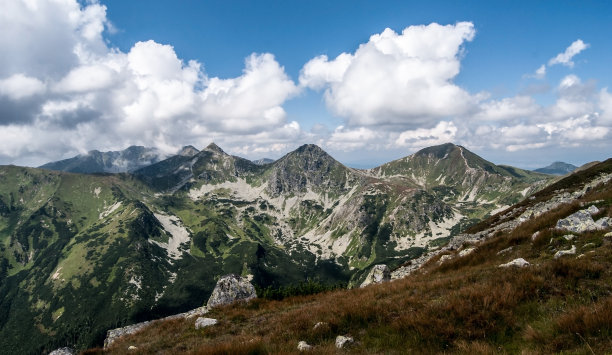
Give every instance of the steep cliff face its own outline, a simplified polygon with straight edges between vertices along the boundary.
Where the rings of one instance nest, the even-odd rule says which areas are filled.
[[[274,163],[269,172],[267,180],[268,192],[273,196],[305,193],[309,190],[324,194],[329,194],[338,196],[349,192],[353,186],[363,181],[365,177],[351,169],[346,167],[334,159],[319,147],[315,145],[310,144],[301,146],[296,150],[286,155]]]

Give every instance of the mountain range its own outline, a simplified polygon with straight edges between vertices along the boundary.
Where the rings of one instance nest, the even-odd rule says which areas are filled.
[[[566,163],[562,162],[554,162],[548,166],[533,170],[536,172],[555,175],[565,175],[570,173],[577,169],[578,167],[571,164]]]
[[[224,353],[297,354],[306,351],[316,353],[413,354],[604,354],[610,352],[612,328],[612,187],[612,159],[585,167],[554,182],[504,211],[481,221],[439,248],[431,248],[421,256],[401,266],[389,268],[380,264],[370,267],[366,287],[329,290],[304,287],[284,289],[279,301],[278,294],[260,293],[258,299],[222,307],[198,309],[206,318],[173,317],[142,325],[137,333],[114,338],[111,346],[88,350],[88,354],[123,354],[130,349],[143,353]],[[212,325],[202,328],[202,320]]]
[[[15,353],[41,353],[67,344],[80,349],[102,343],[106,329],[180,312],[200,306],[211,292],[217,278],[229,272],[249,277],[258,288],[274,288],[312,280],[325,284],[360,285],[371,265],[385,263],[393,269],[448,243],[469,226],[502,211],[552,182],[552,176],[488,162],[464,148],[450,143],[421,150],[414,154],[367,171],[346,167],[316,145],[304,145],[273,162],[259,164],[226,153],[214,143],[201,150],[187,146],[176,155],[125,173],[91,175],[12,166],[0,166],[0,348]]]
[[[94,173],[112,173],[129,172],[158,162],[164,158],[164,155],[155,148],[148,148],[141,146],[131,146],[121,151],[115,151],[101,152],[97,150],[90,151],[86,154],[79,155],[71,158],[45,164],[39,167],[43,169],[89,174]]]

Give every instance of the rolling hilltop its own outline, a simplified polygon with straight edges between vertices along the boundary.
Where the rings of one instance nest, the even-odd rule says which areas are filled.
[[[395,268],[453,241],[466,227],[500,211],[548,185],[549,176],[490,163],[464,148],[450,144],[424,149],[410,156],[370,170],[348,169],[316,145],[305,145],[275,161],[262,165],[228,154],[213,143],[200,151],[188,146],[179,154],[126,174],[87,175],[11,166],[0,167],[0,348],[16,353],[37,353],[67,344],[80,349],[102,343],[107,329],[185,311],[200,306],[209,295],[218,277],[231,272],[251,277],[258,289],[272,289],[312,280],[322,285],[360,285],[372,265],[383,263]]]

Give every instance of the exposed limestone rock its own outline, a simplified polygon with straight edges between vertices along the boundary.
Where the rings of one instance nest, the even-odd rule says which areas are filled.
[[[105,349],[109,347],[118,339],[126,335],[133,334],[143,329],[148,326],[152,322],[147,321],[145,322],[139,323],[116,329],[108,330],[106,338],[104,342],[104,347]]]
[[[200,329],[206,327],[217,324],[217,320],[212,318],[198,317],[195,322],[195,327],[196,329]]]
[[[390,281],[391,277],[390,274],[390,270],[387,265],[382,264],[376,265],[372,268],[364,281],[359,287],[364,287],[373,284],[378,284],[384,282]]]
[[[230,304],[236,301],[247,301],[257,297],[256,292],[254,287],[247,279],[237,275],[231,274],[221,277],[217,283],[207,303],[207,307],[211,308],[220,305]]]
[[[142,329],[143,329],[152,323],[152,321],[146,321],[144,322],[138,323],[124,327],[108,330],[106,338],[104,342],[104,347],[105,349],[111,346],[112,343],[118,339],[126,335],[133,334]],[[200,307],[193,310],[186,312],[166,317],[160,320],[168,320],[180,318],[184,318],[187,319],[196,316],[200,316],[208,313],[208,307]]]
[[[501,255],[509,252],[513,250],[512,246],[499,251],[496,255]]]
[[[559,220],[556,225],[556,228],[563,229],[576,233],[581,233],[583,232],[610,228],[612,225],[612,220],[608,217],[604,217],[596,222],[593,219],[591,215],[599,212],[599,209],[595,206],[590,206],[589,208],[578,211],[565,218]]]
[[[590,206],[585,210],[590,214],[593,215],[599,212],[599,209],[594,205],[592,205]]]
[[[607,229],[612,228],[612,218],[608,217],[603,217],[595,222],[595,223],[598,227],[598,229]]]
[[[328,324],[327,322],[318,322],[314,325],[313,329],[315,330],[319,328]]]
[[[583,245],[582,248],[583,250],[588,248],[592,248],[596,246],[594,243],[587,243]]]
[[[612,232],[607,232],[603,237],[603,241],[604,245],[608,245],[612,244]]]
[[[165,318],[163,319],[184,318],[188,318],[186,319],[196,316],[200,316],[205,314],[208,313],[208,308],[204,306],[202,306],[190,311],[183,313],[171,316]]]
[[[565,250],[561,250],[556,253],[555,252],[554,258],[557,259],[563,256],[568,255],[575,255],[576,253],[576,246],[574,245],[572,245],[571,249]]]
[[[352,337],[344,336],[337,336],[335,342],[335,344],[336,348],[341,349],[345,347],[349,346],[354,343],[354,339]]]
[[[576,233],[581,233],[586,231],[590,229],[595,224],[589,212],[585,210],[581,210],[576,212],[565,218],[559,220],[556,225],[556,228],[560,229],[564,229]]]
[[[538,236],[540,232],[538,231],[536,231],[536,232],[532,234],[531,239],[531,241],[535,241],[535,240]]]
[[[49,355],[74,355],[75,353],[74,349],[68,347],[65,347],[57,349],[49,353]]]
[[[531,264],[524,259],[522,258],[517,258],[507,263],[499,265],[499,267],[507,268],[508,267],[518,267],[520,268],[530,266]]]
[[[131,346],[128,347],[128,351],[134,351],[138,349],[136,346],[131,345]]]
[[[467,243],[475,243],[483,240],[488,237],[486,230],[484,233],[468,234],[460,234],[451,239],[448,244],[438,249],[430,251],[421,255],[420,257],[413,259],[409,265],[401,267],[391,272],[391,280],[401,279],[409,275],[419,268],[432,257],[444,252],[457,250]]]
[[[565,235],[562,237],[568,241],[572,241],[571,240],[575,239],[576,236],[572,234],[568,234],[566,235]]]
[[[473,247],[471,248],[467,248],[463,250],[460,251],[458,255],[459,257],[463,257],[469,255],[475,251],[477,249]]]
[[[306,341],[300,341],[297,346],[298,351],[307,351],[312,350],[313,347],[305,342]]]
[[[442,255],[438,261],[438,264],[441,264],[448,260],[450,260],[454,257],[450,254],[444,254],[446,255]]]

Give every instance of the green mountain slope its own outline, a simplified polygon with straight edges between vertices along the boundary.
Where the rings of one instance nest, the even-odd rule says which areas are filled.
[[[481,219],[489,214],[503,209],[521,200],[544,186],[550,180],[545,175],[508,166],[498,166],[481,158],[463,147],[448,143],[442,145],[423,149],[413,155],[391,162],[370,170],[370,174],[377,177],[412,185],[427,191],[456,208],[462,215],[473,220]]]
[[[298,342],[306,342],[314,353],[413,353],[486,354],[506,353],[549,354],[554,353],[593,354],[608,353],[611,347],[612,323],[612,224],[603,222],[612,220],[612,158],[558,181],[510,208],[505,212],[491,217],[474,227],[457,242],[421,263],[419,268],[403,279],[351,290],[339,290],[316,295],[292,297],[279,302],[262,299],[213,309],[206,316],[218,320],[217,325],[195,330],[193,318],[157,322],[138,333],[118,340],[103,353],[124,353],[130,345],[145,353],[191,352],[196,353],[221,353],[298,354]],[[581,232],[572,232],[559,228],[559,220],[585,213],[601,227]],[[350,336],[354,340],[343,350],[336,349],[337,336]],[[92,349],[89,353],[101,353],[100,349]]]
[[[192,309],[206,301],[218,277],[231,272],[249,277],[262,289],[298,284],[308,280],[328,285],[360,283],[371,265],[382,263],[397,267],[450,241],[471,223],[545,185],[549,177],[489,163],[461,147],[446,145],[432,148],[366,172],[345,167],[316,145],[305,145],[270,164],[260,165],[226,153],[213,143],[201,151],[189,146],[180,154],[128,174],[82,175],[8,166],[0,168],[0,348],[16,353],[41,353],[66,344],[81,348],[101,343],[107,329]]]

